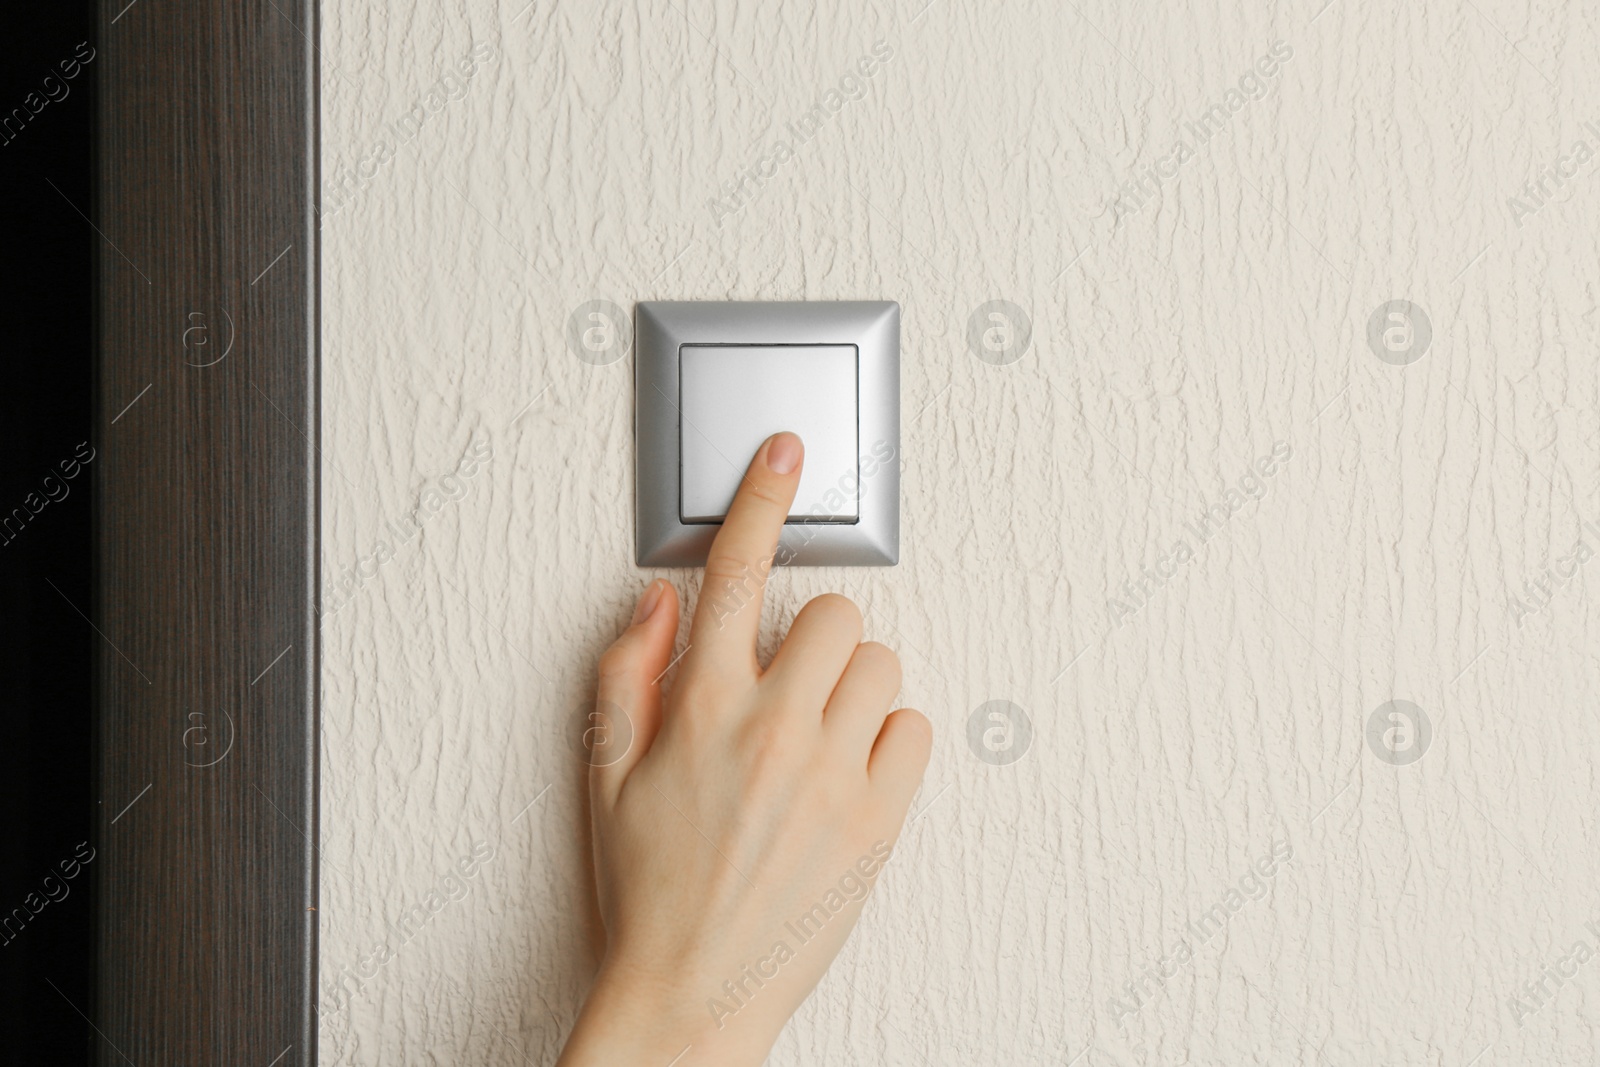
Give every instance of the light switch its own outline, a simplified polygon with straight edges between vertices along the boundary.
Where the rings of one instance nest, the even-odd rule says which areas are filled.
[[[784,429],[798,434],[805,445],[805,461],[789,522],[856,522],[859,516],[857,348],[853,345],[685,345],[680,348],[681,431],[681,520],[686,523],[722,522],[752,456],[764,439]]]
[[[703,565],[754,453],[769,435],[788,429],[804,441],[805,458],[795,499],[770,563],[776,566],[892,566],[898,562],[901,457],[899,430],[900,307],[889,301],[750,302],[645,301],[636,306],[634,334],[636,561],[646,567]]]

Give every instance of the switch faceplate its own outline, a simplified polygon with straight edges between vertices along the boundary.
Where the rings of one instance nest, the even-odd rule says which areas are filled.
[[[764,439],[784,429],[798,434],[805,444],[805,462],[789,521],[854,522],[858,520],[857,351],[854,345],[686,346],[680,348],[681,444],[681,520],[686,523],[722,522],[751,457]],[[834,491],[842,480],[853,487],[848,493]]]
[[[757,446],[772,433],[790,429],[805,441],[805,463],[798,492],[773,561],[778,565],[893,565],[898,559],[899,485],[899,306],[895,302],[643,302],[637,305],[635,330],[637,559],[640,566],[699,566],[705,556]]]

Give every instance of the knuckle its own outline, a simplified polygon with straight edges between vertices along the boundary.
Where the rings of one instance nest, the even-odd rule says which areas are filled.
[[[858,646],[854,657],[865,668],[894,681],[897,687],[902,677],[902,666],[897,653],[884,644],[874,641],[867,641]]]
[[[612,645],[603,652],[598,661],[598,677],[603,682],[617,682],[629,679],[633,672],[634,658],[626,644],[619,642]]]
[[[817,620],[827,626],[840,628],[859,637],[863,626],[862,614],[854,602],[847,597],[836,593],[825,593],[814,598],[804,606],[802,613]]]
[[[744,561],[731,557],[718,557],[708,560],[700,595],[699,618],[714,625],[716,629],[721,630],[728,620],[753,605],[758,605],[764,590],[764,576],[747,565]]]
[[[697,662],[686,664],[673,689],[673,701],[675,705],[691,712],[707,708],[716,708],[725,702],[727,688],[716,670]]]
[[[919,711],[903,707],[892,714],[897,728],[902,731],[914,742],[914,749],[922,754],[922,759],[925,761],[933,739],[933,727],[931,721]]]
[[[759,570],[741,557],[726,553],[713,553],[707,560],[704,571],[705,575],[705,588],[714,584],[721,586],[729,585],[738,586],[759,582],[762,576]]]
[[[675,689],[671,696],[667,720],[675,737],[682,743],[683,751],[690,753],[705,753],[714,746],[718,720],[713,713],[715,703],[701,692]]]
[[[787,779],[786,769],[796,761],[796,754],[800,750],[794,730],[787,725],[788,716],[779,714],[763,717],[757,720],[744,732],[741,741],[745,764],[750,774],[758,781],[773,783]]]
[[[789,502],[787,495],[779,486],[762,479],[747,479],[742,491],[750,498],[776,508],[787,510]]]
[[[918,710],[910,708],[902,708],[900,713],[908,723],[908,728],[926,738],[931,739],[933,734],[933,726],[930,719]]]
[[[727,721],[726,714],[739,700],[740,685],[736,673],[723,664],[701,658],[697,649],[685,655],[682,672],[672,687],[670,702],[676,713],[703,721]]]

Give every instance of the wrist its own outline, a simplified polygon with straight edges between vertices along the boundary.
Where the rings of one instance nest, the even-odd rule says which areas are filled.
[[[623,1063],[644,1063],[728,1067],[760,1064],[768,1048],[752,1051],[720,1029],[703,1002],[695,999],[692,981],[677,981],[610,960],[603,963],[556,1067],[597,1067]]]

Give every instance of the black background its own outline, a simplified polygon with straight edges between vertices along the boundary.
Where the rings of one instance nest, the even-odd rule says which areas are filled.
[[[48,503],[0,551],[0,875],[0,919],[21,907],[30,921],[0,948],[0,1060],[9,1063],[82,1063],[88,1060],[92,999],[92,864],[68,883],[69,895],[32,915],[24,901],[44,899],[41,883],[86,840],[92,845],[91,642],[100,640],[85,616],[92,616],[90,569],[91,498],[97,463],[91,462],[69,483],[66,499]],[[31,117],[13,140],[0,133],[4,295],[0,302],[0,342],[7,379],[0,388],[0,519],[44,496],[40,482],[91,438],[92,266],[100,239],[84,216],[93,217],[91,142],[98,54],[71,82],[60,78],[59,60],[70,59],[81,41],[96,47],[89,3],[65,2],[10,6],[0,38],[0,119],[19,107]],[[24,101],[52,73],[70,89],[68,95],[31,115]]]

